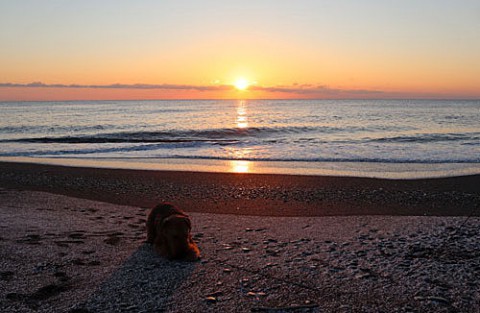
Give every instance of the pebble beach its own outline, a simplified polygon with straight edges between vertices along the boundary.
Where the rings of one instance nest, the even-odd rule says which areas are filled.
[[[0,274],[0,311],[5,312],[294,312],[480,312],[480,298],[477,276],[480,269],[478,199],[478,186],[470,183],[479,180],[477,176],[433,180],[405,181],[285,176],[119,171],[1,163],[0,177]],[[190,215],[193,223],[192,234],[202,253],[202,260],[192,263],[167,261],[157,256],[150,245],[145,244],[145,219],[152,202],[163,200],[174,201]],[[177,190],[174,196],[164,199],[171,190]],[[157,195],[141,197],[142,192]]]

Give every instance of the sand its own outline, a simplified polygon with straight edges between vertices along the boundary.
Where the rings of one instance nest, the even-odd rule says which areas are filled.
[[[190,212],[223,213],[243,215],[286,216],[325,216],[356,215],[451,216],[480,215],[480,175],[446,178],[406,180],[397,180],[343,177],[250,174],[235,174],[109,169],[80,168],[20,163],[0,162],[0,187],[45,191],[76,197],[124,205],[151,207],[161,201],[170,201],[184,208]]]
[[[480,312],[480,290],[477,278],[480,267],[478,200],[478,177],[407,181],[397,181],[328,177],[214,174],[83,169],[30,165],[0,164],[0,239],[0,312],[6,312],[235,312]],[[164,198],[180,205],[187,210],[193,222],[193,235],[202,252],[202,261],[190,263],[167,261],[157,256],[150,245],[144,243],[146,215],[151,204]],[[356,199],[361,203],[348,209]]]

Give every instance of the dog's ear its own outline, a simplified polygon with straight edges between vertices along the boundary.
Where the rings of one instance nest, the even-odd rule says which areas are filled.
[[[171,215],[162,220],[160,225],[162,230],[168,230],[171,226],[171,221],[172,221],[178,217],[175,215]]]

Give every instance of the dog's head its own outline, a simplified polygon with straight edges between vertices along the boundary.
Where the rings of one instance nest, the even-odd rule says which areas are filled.
[[[198,248],[191,238],[191,222],[187,215],[175,214],[169,216],[162,221],[160,229],[162,237],[168,248],[168,255],[170,259],[180,259],[195,260],[200,257]]]

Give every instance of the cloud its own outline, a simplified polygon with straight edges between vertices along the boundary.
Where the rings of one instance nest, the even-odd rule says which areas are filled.
[[[294,84],[291,86],[273,86],[269,87],[261,86],[252,86],[248,89],[274,93],[290,93],[302,95],[327,95],[331,96],[340,95],[377,95],[384,94],[384,92],[376,90],[354,89],[345,89],[331,88],[327,86],[306,84],[301,85],[299,84]]]
[[[119,84],[119,83],[99,85],[100,84],[48,84],[41,82],[26,83],[28,84],[14,83],[0,83],[0,88],[4,87],[35,88],[50,88],[103,89],[140,89],[145,90],[149,89],[154,90],[174,90],[197,91],[203,92],[212,91],[230,91],[236,88],[232,85],[221,84],[207,85],[193,85],[171,84]],[[385,95],[384,91],[360,89],[347,89],[333,88],[323,85],[301,84],[296,83],[291,85],[265,86],[255,85],[249,86],[248,90],[253,91],[259,91],[269,93],[280,93],[311,97],[318,96],[356,96],[360,97]]]
[[[113,84],[99,85],[94,84],[90,85],[86,84],[47,84],[40,82],[33,82],[28,84],[10,83],[0,83],[0,87],[10,87],[33,88],[85,88],[96,89],[155,89],[178,90],[212,91],[227,90],[231,90],[235,87],[228,85],[210,85],[206,86],[200,85],[190,85],[168,84],[121,84],[117,83]]]

